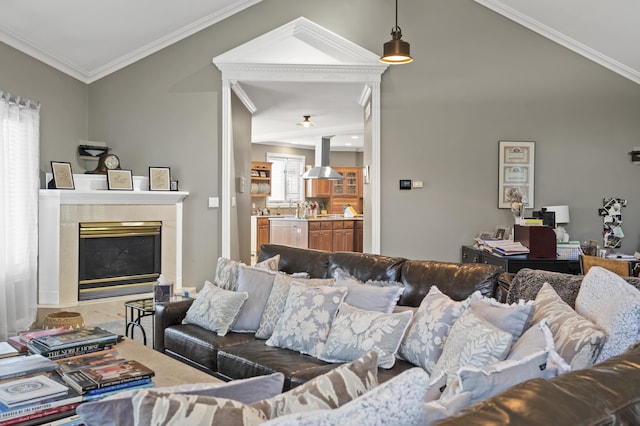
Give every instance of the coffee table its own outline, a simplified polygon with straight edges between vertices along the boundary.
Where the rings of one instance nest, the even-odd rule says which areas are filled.
[[[151,348],[128,338],[124,337],[122,341],[116,344],[115,348],[124,358],[132,360],[137,360],[154,371],[156,375],[152,378],[156,386],[168,386],[207,382],[211,383],[216,382],[222,383],[222,380],[208,374],[168,356]]]

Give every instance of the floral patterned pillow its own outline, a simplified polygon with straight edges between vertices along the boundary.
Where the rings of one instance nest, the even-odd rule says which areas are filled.
[[[544,283],[535,300],[535,307],[533,322],[537,323],[544,318],[548,319],[549,325],[556,347],[557,353],[570,365],[572,370],[584,368],[591,366],[599,354],[606,338],[604,331],[587,319],[581,316],[565,302],[559,296],[550,284]]]
[[[433,370],[432,378],[436,378],[443,374],[447,374],[447,385],[449,386],[460,368],[465,367],[479,367],[486,366],[505,359],[512,345],[512,335],[500,329],[475,314],[470,310],[466,310],[454,324],[446,340],[442,353]]]
[[[220,257],[217,264],[214,282],[216,286],[228,290],[237,291],[238,287],[238,282],[239,266],[247,266],[242,262],[222,257]],[[274,272],[278,270],[280,255],[277,255],[256,264],[255,268],[263,269]]]
[[[322,286],[315,286],[311,287],[292,282],[283,313],[276,324],[273,334],[265,343],[269,346],[286,348],[317,357],[321,354],[335,316],[347,293],[346,288],[341,288]]]
[[[282,315],[285,307],[287,297],[290,289],[291,283],[295,281],[300,284],[315,286],[322,285],[331,286],[335,283],[335,279],[304,279],[299,277],[291,276],[278,271],[274,280],[272,288],[267,300],[258,329],[255,334],[255,337],[261,339],[268,339],[272,334],[276,324]]]
[[[481,298],[479,291],[464,301],[454,301],[440,291],[436,286],[432,286],[429,292],[422,301],[413,321],[402,342],[399,351],[400,357],[422,368],[431,373],[442,351],[446,339],[452,326],[458,318],[468,307],[472,297]]]
[[[203,289],[189,308],[183,321],[186,324],[194,324],[211,331],[215,332],[220,336],[226,335],[229,329],[236,319],[244,303],[248,297],[248,292],[234,292],[220,288],[207,281]]]
[[[349,305],[345,302],[341,306],[333,323],[322,353],[319,358],[328,362],[338,362],[351,361],[370,351],[375,351],[378,355],[378,366],[384,368],[392,368],[395,362],[395,354],[400,344],[402,338],[413,315],[411,311],[394,314],[387,314],[374,311],[369,311],[356,308]]]

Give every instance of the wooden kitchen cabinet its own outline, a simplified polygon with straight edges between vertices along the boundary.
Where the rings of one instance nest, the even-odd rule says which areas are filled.
[[[354,221],[344,220],[335,220],[333,226],[333,252],[342,251],[354,251]]]
[[[331,197],[346,197],[355,198],[362,197],[363,190],[362,189],[362,175],[360,167],[334,167],[335,171],[341,174],[345,178],[341,181],[333,181]]]
[[[251,182],[250,191],[252,197],[267,197],[271,195],[271,174],[272,162],[267,162],[251,161]]]
[[[357,213],[362,213],[362,198],[350,198],[342,197],[334,198],[332,197],[329,203],[329,210],[328,208],[330,214],[343,214],[344,210],[343,205],[348,204],[350,205],[355,209]]]
[[[331,195],[332,181],[323,179],[307,179],[306,182],[306,197],[315,198],[329,198]]]
[[[312,221],[309,223],[308,244],[308,248],[328,251],[332,251],[333,245],[333,229],[334,221]]]
[[[361,220],[357,220],[356,222],[355,220],[354,239],[354,244],[353,251],[356,252],[362,252],[364,251],[363,246],[363,234],[364,236],[363,227],[363,221]]]
[[[262,244],[270,243],[270,230],[269,219],[266,217],[258,217],[257,220],[257,243],[256,256],[260,255],[260,248]]]

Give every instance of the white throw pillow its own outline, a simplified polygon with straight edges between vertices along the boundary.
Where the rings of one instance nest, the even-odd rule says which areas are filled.
[[[600,267],[592,267],[585,276],[576,299],[576,311],[596,324],[606,332],[607,338],[595,362],[600,362],[623,352],[632,344],[640,339],[640,291],[628,283],[618,275]]]
[[[336,287],[345,287],[349,290],[345,299],[345,303],[360,309],[385,313],[391,313],[396,305],[404,290],[404,286],[398,282],[373,281],[371,280],[364,283],[341,269],[338,267],[334,273]]]

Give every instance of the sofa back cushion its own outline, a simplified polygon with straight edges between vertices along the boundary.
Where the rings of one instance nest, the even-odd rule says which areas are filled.
[[[428,261],[406,260],[402,265],[400,282],[406,287],[398,303],[400,305],[417,307],[434,284],[440,291],[456,301],[464,300],[475,291],[479,290],[484,296],[493,296],[501,270],[495,266],[483,264],[461,264],[436,261]]]
[[[280,271],[290,274],[304,272],[308,273],[310,278],[328,278],[332,276],[328,272],[329,258],[332,253],[327,251],[308,249],[303,249],[284,245],[272,244],[263,244],[258,259],[259,262],[277,255],[281,255],[278,267]]]
[[[338,268],[361,281],[365,282],[370,280],[375,281],[399,281],[401,268],[406,259],[399,257],[391,257],[366,253],[350,252],[337,252],[330,255],[328,272],[328,276],[333,277]]]

